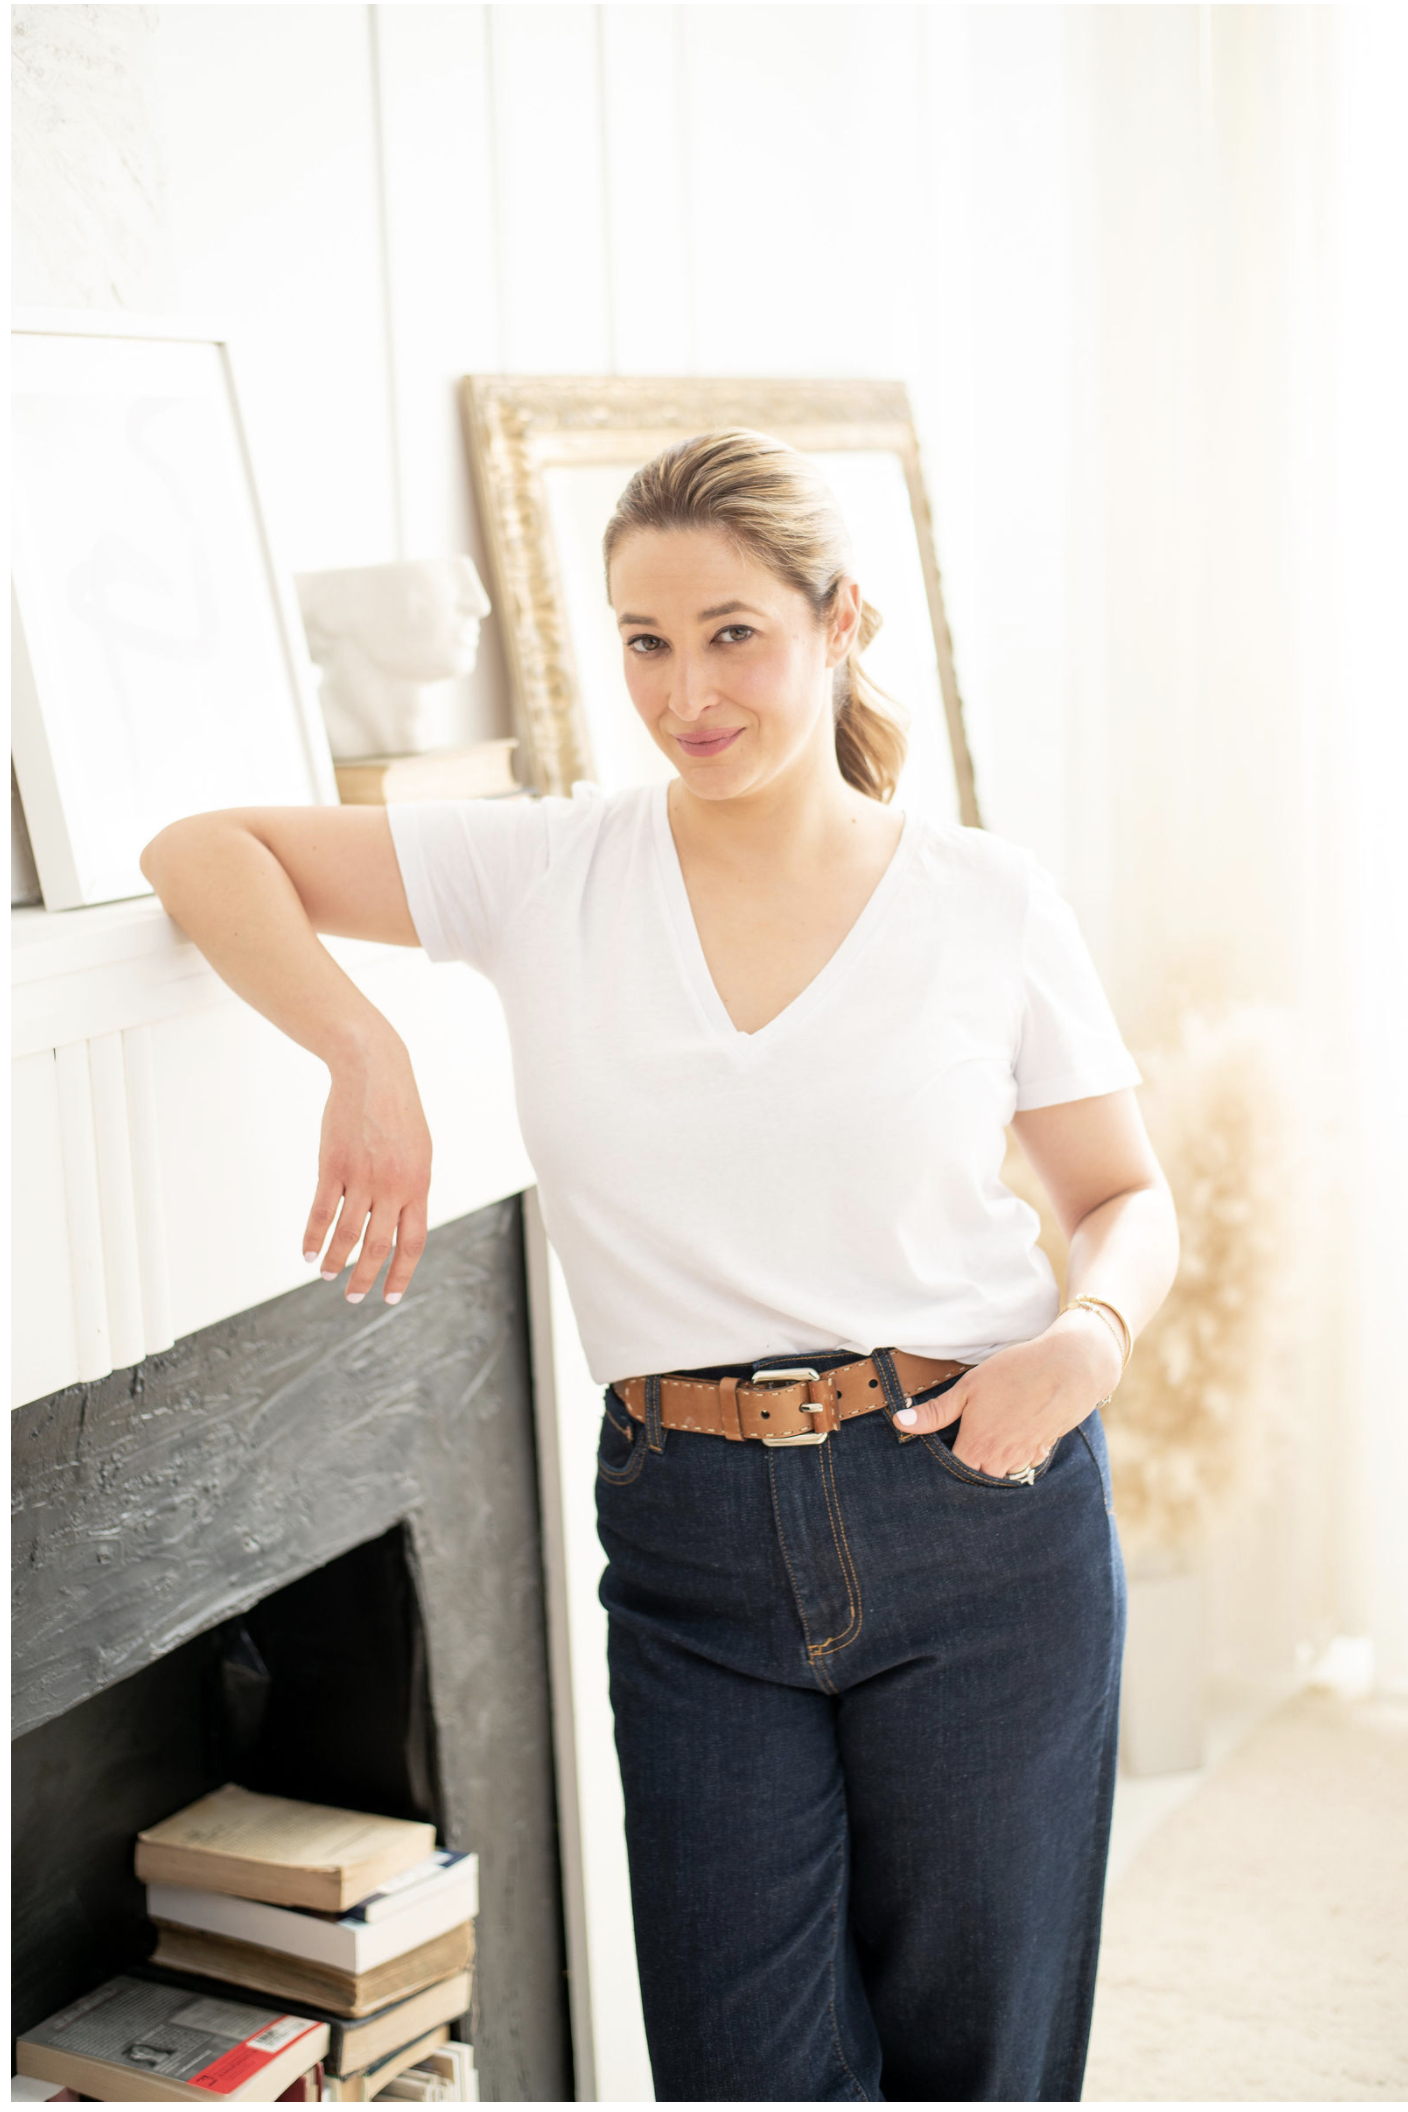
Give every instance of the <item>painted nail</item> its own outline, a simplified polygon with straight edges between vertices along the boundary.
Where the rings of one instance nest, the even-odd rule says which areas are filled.
[[[346,1302],[356,1305],[363,1301],[365,1293],[355,1293],[349,1291],[346,1295]]]
[[[316,1263],[319,1258],[318,1250],[310,1250],[304,1252],[303,1258],[306,1264],[311,1265]]]
[[[340,1272],[333,1270],[324,1270],[320,1272],[321,1280],[327,1282],[336,1280],[337,1276]]]
[[[384,1296],[383,1302],[388,1305],[394,1305],[400,1302],[403,1294],[400,1292],[393,1293],[387,1292]]]
[[[910,1427],[916,1424],[918,1420],[918,1412],[914,1408],[906,1407],[896,1412],[895,1419],[898,1423],[906,1427]]]

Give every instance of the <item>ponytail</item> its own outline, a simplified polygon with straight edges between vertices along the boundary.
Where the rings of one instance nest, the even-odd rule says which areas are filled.
[[[837,673],[835,689],[836,725],[835,742],[838,765],[845,783],[864,795],[886,804],[893,798],[906,755],[906,737],[884,693],[868,678],[860,659],[881,627],[882,618],[870,603],[863,602],[856,640]]]

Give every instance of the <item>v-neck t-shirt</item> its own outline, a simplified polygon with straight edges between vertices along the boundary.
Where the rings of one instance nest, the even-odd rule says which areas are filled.
[[[911,814],[887,869],[838,951],[792,1003],[752,1035],[734,1027],[707,969],[672,836],[663,784],[609,794],[581,785],[569,799],[402,804],[387,810],[414,926],[431,959],[464,961],[493,980],[507,1016],[520,1124],[593,1377],[600,1381],[836,1348],[866,1353],[878,1346],[973,1362],[1044,1330],[1058,1309],[1053,1273],[1036,1244],[1038,1219],[1001,1181],[1005,1127],[1014,1112],[1111,1092],[1139,1083],[1071,911],[1030,854],[982,830],[932,824]]]

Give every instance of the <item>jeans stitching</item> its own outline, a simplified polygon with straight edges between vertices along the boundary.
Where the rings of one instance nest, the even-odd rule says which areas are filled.
[[[623,1421],[618,1419],[610,1404],[612,1390],[608,1389],[608,1397],[604,1405],[604,1413],[618,1433],[624,1436],[633,1437],[633,1420],[626,1409],[622,1408]]]
[[[925,1447],[953,1477],[971,1486],[1010,1490],[1014,1490],[1032,1485],[1009,1480],[1005,1477],[988,1477],[965,1470],[964,1465],[941,1444],[935,1444],[927,1434],[919,1433]],[[1036,1469],[1035,1480],[1041,1480],[1053,1462],[1061,1440],[1057,1439],[1045,1461]]]
[[[816,1660],[801,1595],[787,1545],[774,1477],[775,1469],[769,1460],[769,1482],[775,1523],[779,1542],[803,1633],[805,1648],[810,1669],[824,1691],[834,1694],[835,1689],[822,1667]]]
[[[821,1449],[819,1458],[829,1522],[841,1569],[847,1587],[849,1620],[845,1630],[814,1647],[814,1655],[826,1655],[848,1646],[862,1630],[864,1615],[859,1584],[840,1512],[839,1493],[835,1480],[834,1458],[829,1461],[826,1456],[832,1449],[829,1445]]]
[[[631,1434],[632,1452],[624,1467],[617,1469],[609,1468],[598,1454],[597,1475],[611,1486],[622,1487],[632,1483],[641,1474],[646,1454],[643,1434],[638,1438],[632,1430]],[[607,1413],[613,1428],[620,1428]]]

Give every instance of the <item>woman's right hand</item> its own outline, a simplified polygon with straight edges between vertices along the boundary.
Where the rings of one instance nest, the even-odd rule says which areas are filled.
[[[432,1144],[409,1057],[399,1038],[388,1032],[369,1049],[358,1049],[331,1063],[332,1083],[322,1120],[318,1184],[305,1235],[305,1260],[321,1260],[324,1281],[341,1273],[360,1238],[360,1251],[345,1294],[349,1303],[360,1303],[391,1256],[383,1293],[384,1302],[394,1305],[404,1294],[425,1246]]]

